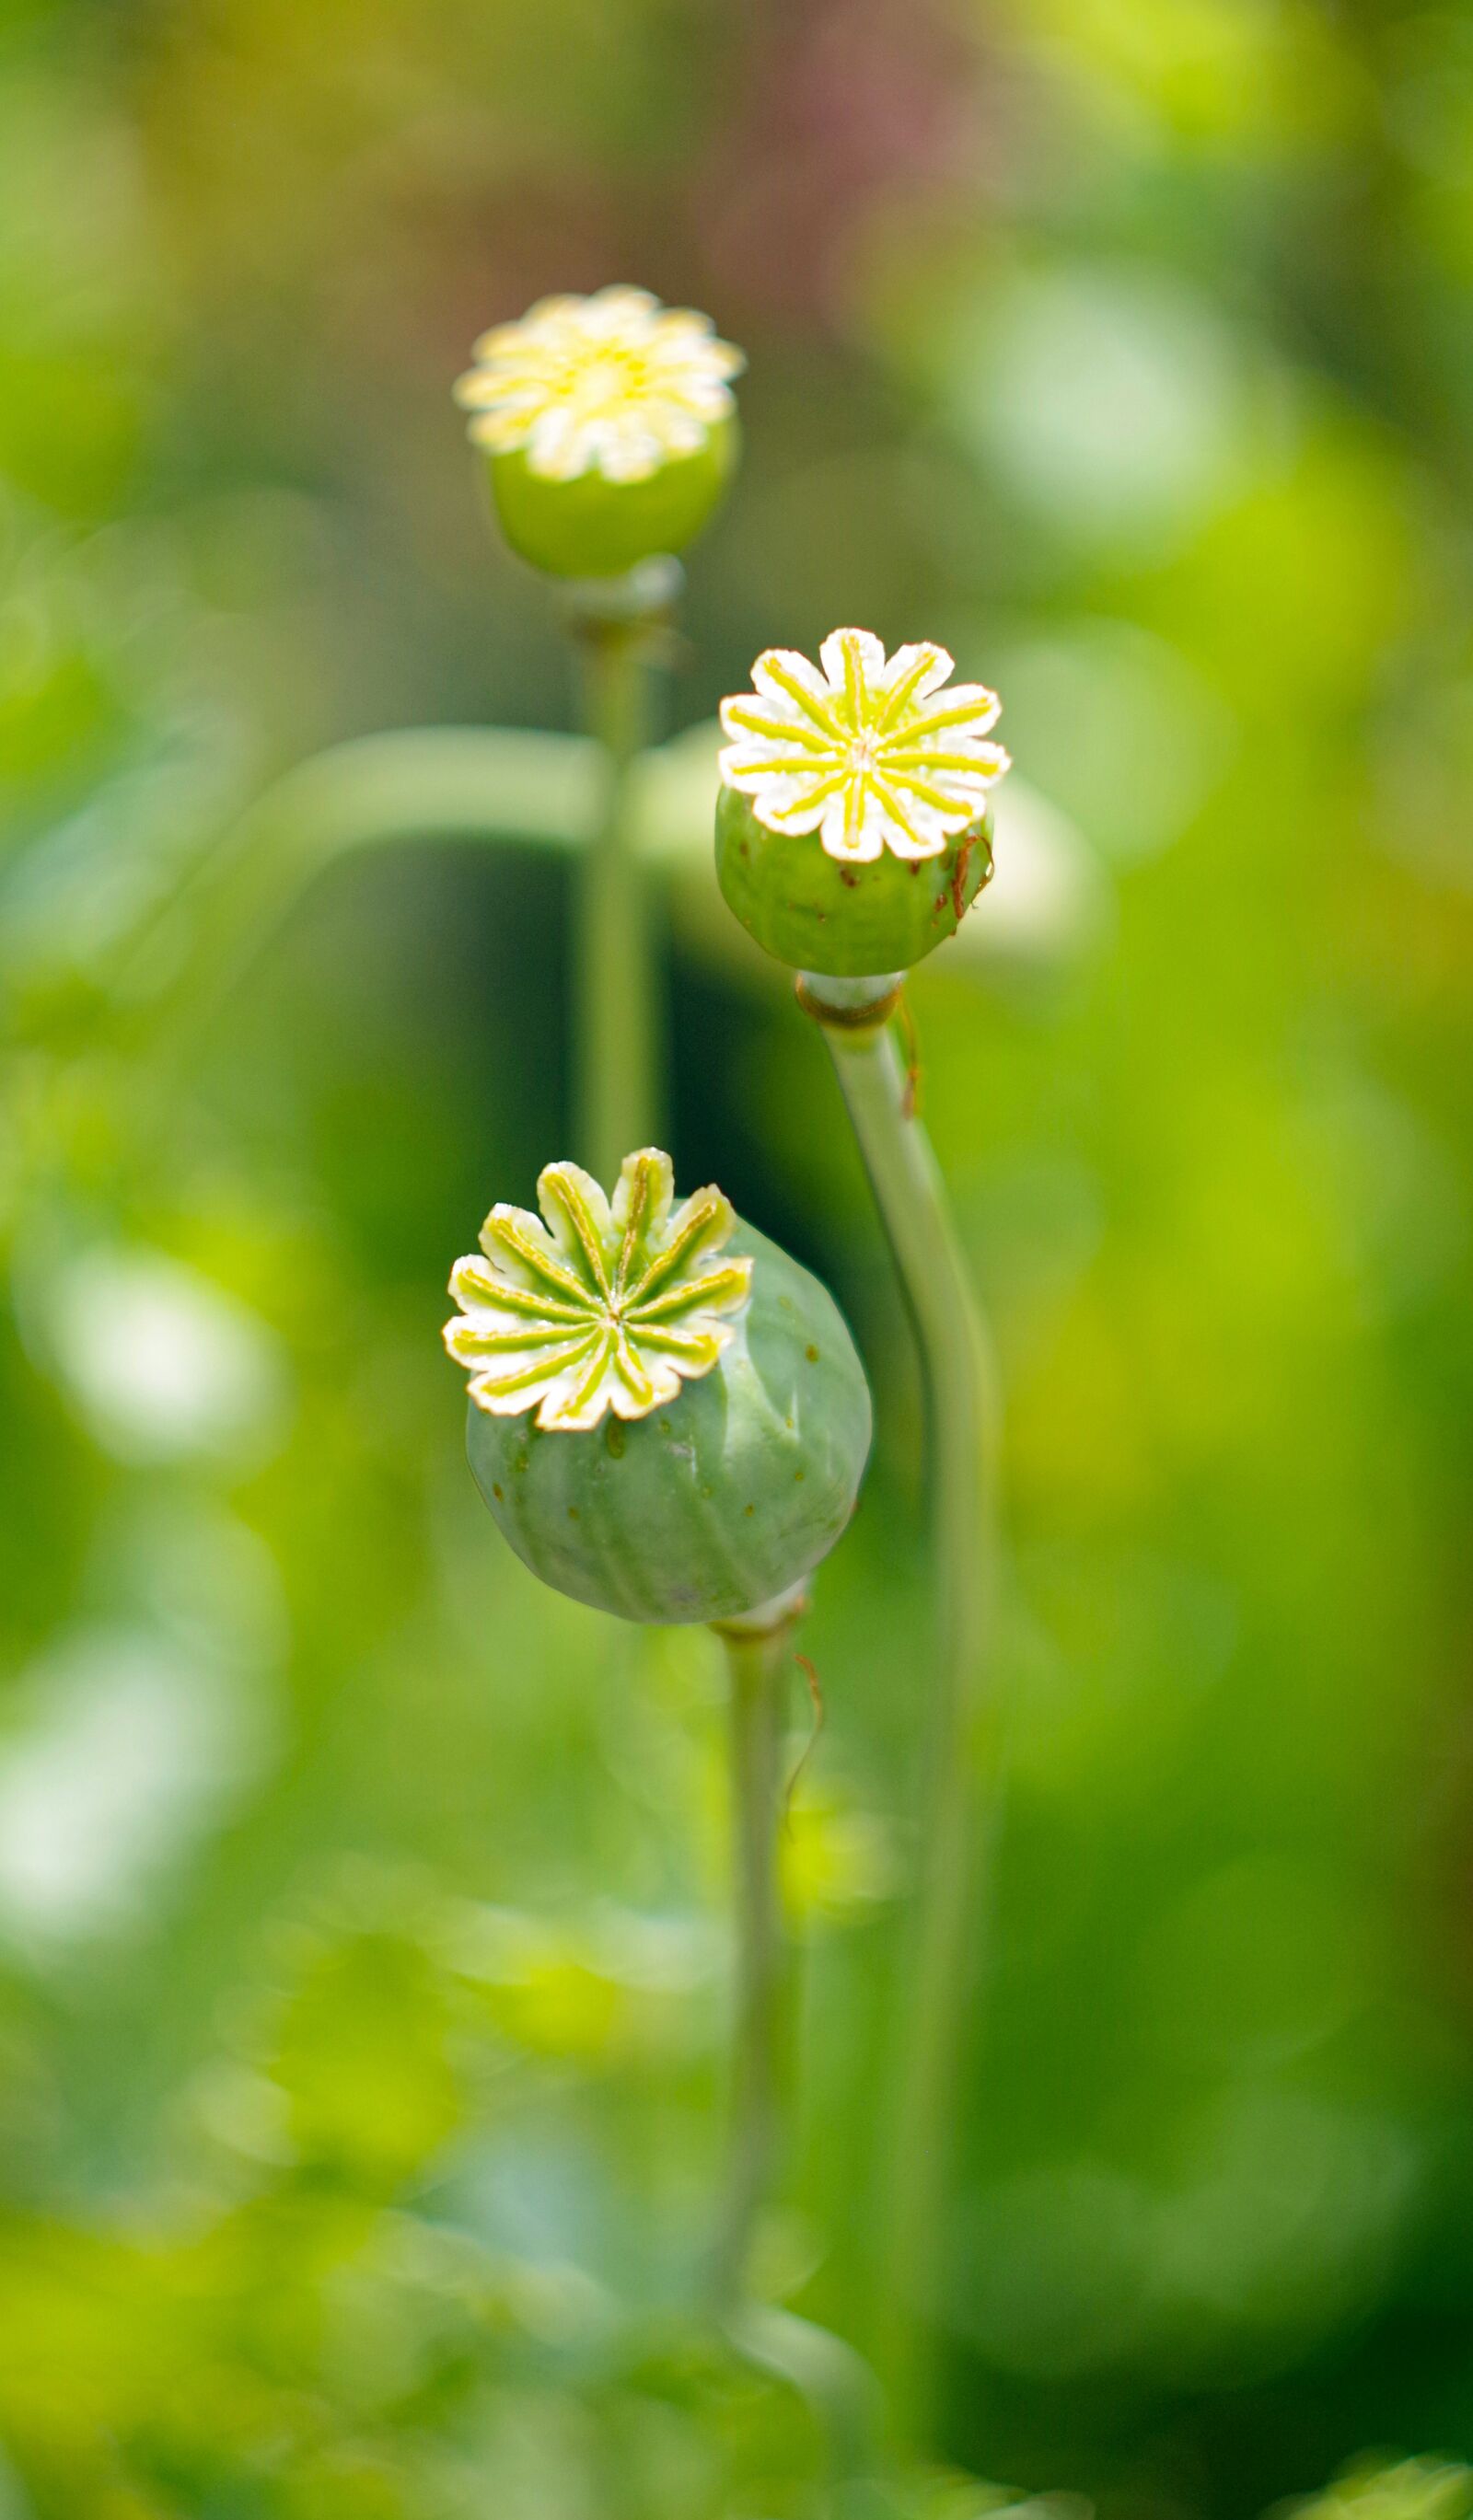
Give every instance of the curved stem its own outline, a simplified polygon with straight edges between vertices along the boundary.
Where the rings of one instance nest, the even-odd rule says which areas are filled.
[[[260,795],[186,879],[169,893],[109,978],[108,1013],[124,1021],[161,1055],[185,1064],[221,1000],[243,978],[314,880],[343,859],[402,842],[492,839],[576,856],[593,819],[598,795],[598,751],[587,738],[511,730],[441,727],[353,739],[294,767]]]
[[[892,982],[829,983],[805,975],[802,1001],[822,1024],[914,1326],[925,1392],[939,1609],[935,1682],[931,1696],[918,1840],[923,1868],[906,1987],[906,2025],[888,2159],[889,2181],[879,2272],[880,2359],[901,2428],[923,2434],[934,2410],[927,2301],[946,2254],[946,2208],[959,2040],[973,1965],[967,1943],[981,1868],[977,1856],[991,1814],[983,1805],[979,1778],[995,1768],[985,1668],[996,1576],[996,1473],[999,1422],[995,1375],[985,1326],[953,1227],[945,1189],[926,1133],[913,1114],[905,1074],[885,1018],[895,999]],[[879,1022],[854,1022],[866,989]]]
[[[355,739],[299,765],[264,792],[192,877],[171,894],[112,977],[110,1011],[141,1031],[156,1060],[173,1076],[185,1068],[218,1002],[243,976],[312,880],[343,857],[404,841],[463,839],[527,843],[578,861],[577,1144],[601,1179],[614,1179],[623,1155],[658,1134],[647,870],[641,864],[634,809],[648,789],[649,757],[643,754],[653,625],[647,617],[625,621],[580,620],[575,625],[585,662],[585,735],[560,736],[505,729],[434,728]]]
[[[592,843],[582,862],[576,936],[575,1136],[580,1158],[600,1182],[613,1183],[625,1154],[655,1140],[660,1124],[655,1054],[655,976],[647,881],[637,854],[629,810],[630,772],[648,738],[650,624],[639,619],[583,618],[575,623],[582,659],[584,724],[602,747],[602,794]]]
[[[881,2483],[876,2443],[880,2393],[873,2372],[852,2346],[822,2327],[775,2305],[747,2303],[732,2312],[723,2324],[728,2340],[747,2362],[794,2389],[806,2401],[822,2431],[831,2482],[838,2498],[835,2520],[897,2520],[897,2506]]]
[[[785,1958],[777,1856],[783,1688],[793,1622],[790,1618],[757,1632],[732,1625],[718,1629],[725,1648],[730,1688],[730,1738],[736,1952],[736,1996],[731,2133],[724,2196],[714,2255],[713,2286],[718,2308],[727,2312],[742,2301],[755,2228],[776,2170],[780,2140]]]

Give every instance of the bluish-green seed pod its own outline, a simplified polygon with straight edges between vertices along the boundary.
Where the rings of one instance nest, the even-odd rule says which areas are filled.
[[[491,496],[508,543],[534,566],[565,579],[621,577],[656,556],[679,554],[702,528],[718,503],[737,461],[739,438],[730,381],[744,365],[741,353],[715,338],[708,318],[686,310],[667,310],[644,291],[613,287],[588,296],[540,300],[521,322],[495,328],[476,343],[475,365],[455,390],[471,416],[470,434],[484,454]]]
[[[988,791],[1009,766],[1006,751],[986,739],[1000,710],[995,695],[978,685],[947,685],[953,660],[933,643],[902,648],[888,661],[882,644],[866,631],[840,630],[822,644],[819,667],[794,652],[768,651],[753,666],[753,691],[721,702],[725,735],[715,834],[717,879],[728,905],[764,950],[797,969],[846,978],[904,971],[951,935],[992,870]]]
[[[472,1372],[467,1449],[481,1493],[518,1556],[553,1589],[630,1620],[676,1623],[736,1618],[791,1591],[830,1551],[850,1521],[870,1445],[871,1410],[866,1378],[842,1316],[819,1281],[735,1215],[717,1191],[699,1192],[672,1212],[669,1159],[649,1148],[627,1159],[611,1202],[575,1165],[549,1166],[537,1186],[545,1225],[516,1209],[494,1208],[482,1234],[482,1256],[459,1262],[450,1283],[463,1309],[445,1332],[450,1352]]]

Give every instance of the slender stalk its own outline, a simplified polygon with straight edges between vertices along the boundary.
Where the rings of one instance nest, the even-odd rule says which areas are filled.
[[[877,2444],[880,2391],[873,2372],[853,2348],[824,2328],[774,2305],[748,2302],[731,2313],[723,2324],[729,2341],[747,2362],[794,2389],[808,2406],[824,2439],[830,2482],[835,2496],[834,2520],[899,2520],[898,2508],[882,2482]]]
[[[660,1122],[655,1051],[655,974],[646,878],[637,856],[629,810],[630,773],[648,735],[651,632],[648,620],[581,615],[575,623],[581,657],[584,726],[602,747],[602,793],[596,826],[582,865],[576,929],[575,1136],[581,1158],[601,1183],[616,1180],[624,1154],[655,1140]]]
[[[990,1342],[950,1217],[945,1189],[927,1135],[914,1114],[903,1069],[886,1018],[896,997],[892,982],[835,983],[805,976],[800,997],[822,1024],[914,1326],[926,1399],[938,1603],[936,1669],[930,1703],[918,1839],[923,1867],[905,1989],[906,2018],[888,2161],[889,2187],[881,2234],[878,2357],[899,2428],[923,2438],[934,2413],[934,2324],[927,2308],[946,2253],[946,2215],[959,2040],[975,1967],[968,1940],[994,1791],[983,1792],[983,1778],[995,1778],[991,1694],[985,1678],[997,1564],[996,1481],[999,1414]],[[879,1021],[861,1019],[864,991]]]
[[[713,2309],[727,2340],[747,2362],[785,2382],[806,2402],[822,2433],[837,2520],[897,2520],[897,2507],[879,2480],[876,2444],[879,2390],[873,2373],[852,2347],[820,2326],[752,2296],[748,2277],[756,2226],[780,2169],[787,2072],[789,1977],[781,1907],[778,1856],[784,1693],[794,1629],[807,1605],[803,1586],[745,1619],[716,1625],[727,1657],[731,1754],[733,1870],[737,1968],[730,2146],[712,2274]]]
[[[104,981],[111,1019],[146,1043],[162,1034],[185,1045],[187,1057],[223,997],[241,982],[313,883],[340,862],[393,845],[466,841],[523,846],[575,858],[584,848],[600,793],[598,747],[586,737],[488,728],[440,727],[352,739],[294,767],[261,793],[230,829],[221,832],[185,878],[166,890],[152,917],[127,940]]]
[[[751,1630],[734,1623],[718,1629],[726,1651],[729,1683],[736,1982],[731,2130],[725,2187],[714,2256],[713,2292],[718,2309],[727,2314],[743,2302],[754,2231],[776,2171],[780,2141],[786,1967],[777,1859],[783,1693],[794,1620],[785,1616],[776,1625]]]

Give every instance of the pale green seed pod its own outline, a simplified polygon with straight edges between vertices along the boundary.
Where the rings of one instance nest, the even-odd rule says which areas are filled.
[[[745,365],[741,352],[716,338],[707,316],[663,308],[646,291],[610,287],[587,298],[565,296],[541,300],[519,322],[494,328],[476,342],[474,367],[455,387],[458,401],[471,413],[470,435],[485,456],[491,495],[506,540],[530,564],[564,579],[621,577],[648,559],[681,552],[714,513],[738,459],[739,437],[730,382]]]
[[[1007,752],[986,739],[1000,711],[995,695],[977,685],[946,686],[953,660],[934,643],[902,648],[888,661],[880,641],[864,631],[840,630],[822,644],[819,668],[794,652],[768,651],[753,666],[753,691],[722,701],[721,788],[716,816],[716,876],[727,903],[762,949],[797,969],[846,978],[903,971],[952,934],[992,870],[988,791],[1009,767]]]
[[[720,1192],[707,1188],[673,1208],[669,1157],[647,1148],[625,1159],[612,1200],[575,1164],[550,1165],[537,1184],[542,1219],[500,1205],[485,1219],[479,1254],[458,1262],[449,1282],[461,1310],[445,1330],[449,1353],[471,1372],[468,1452],[483,1499],[517,1555],[553,1588],[629,1620],[676,1623],[738,1618],[789,1593],[828,1553],[850,1521],[870,1445],[871,1410],[866,1378],[842,1316],[820,1282],[736,1216]]]

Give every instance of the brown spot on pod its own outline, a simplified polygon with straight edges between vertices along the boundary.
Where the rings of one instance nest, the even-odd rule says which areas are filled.
[[[609,1454],[617,1459],[621,1458],[625,1450],[626,1439],[622,1421],[611,1414],[607,1423],[606,1443]]]
[[[967,905],[964,897],[966,880],[973,851],[976,844],[974,837],[969,834],[964,838],[955,858],[950,886],[952,904],[956,921],[959,925]]]
[[[492,1487],[492,1493],[497,1501],[501,1501],[503,1496],[503,1492],[499,1484],[493,1482]]]
[[[807,1361],[814,1364],[818,1363],[820,1352],[816,1345],[810,1343],[806,1349],[805,1353]]]

